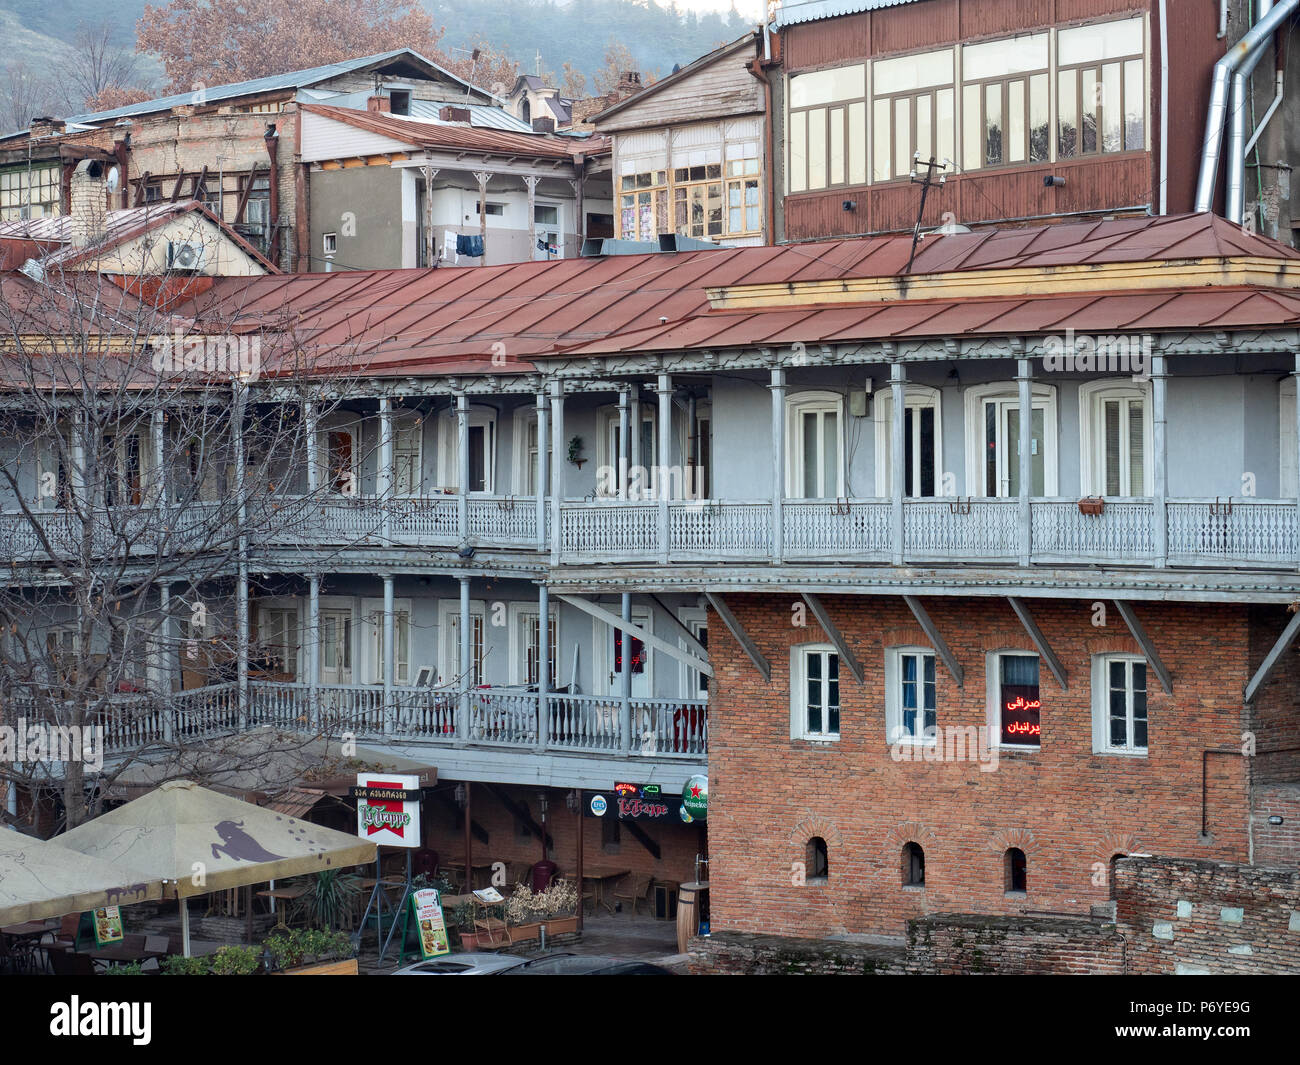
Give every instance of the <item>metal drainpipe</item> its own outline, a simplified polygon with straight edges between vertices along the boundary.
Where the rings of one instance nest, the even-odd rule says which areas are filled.
[[[1246,112],[1248,92],[1247,80],[1263,56],[1266,49],[1266,42],[1255,47],[1234,71],[1231,81],[1226,191],[1224,216],[1237,225],[1243,224],[1245,212],[1245,198]],[[1259,0],[1259,20],[1263,19],[1272,7],[1272,0]]]
[[[1232,46],[1215,67],[1208,110],[1202,157],[1194,209],[1198,212],[1211,211],[1222,145],[1231,76],[1262,42],[1266,41],[1300,5],[1300,0],[1280,0],[1242,39]]]

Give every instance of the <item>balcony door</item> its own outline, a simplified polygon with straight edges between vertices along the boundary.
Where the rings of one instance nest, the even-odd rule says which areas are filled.
[[[328,685],[351,684],[353,679],[353,620],[351,610],[321,610],[319,635],[320,647],[320,683]]]
[[[1016,498],[1020,492],[1020,459],[1021,449],[1019,404],[1015,385],[983,386],[967,391],[968,460],[966,477],[971,495],[991,498]],[[1030,453],[1031,479],[1029,490],[1032,497],[1056,496],[1057,492],[1055,390],[1047,386],[1035,386],[1032,402],[1031,435],[1027,443]]]
[[[839,393],[800,393],[790,398],[787,407],[787,444],[786,475],[787,495],[794,499],[833,499],[845,496],[843,436],[843,402]]]
[[[597,645],[602,651],[596,670],[597,678],[604,688],[604,693],[610,695],[621,695],[621,669],[622,663],[621,630],[613,628],[600,621],[595,621]],[[631,695],[636,698],[649,698],[653,692],[652,666],[649,650],[641,640],[631,636],[629,640],[629,657],[631,677]],[[645,609],[633,609],[631,619],[633,624],[646,631],[652,631],[650,612]]]
[[[933,497],[942,494],[942,429],[940,392],[935,389],[910,385],[906,392],[904,415],[904,496],[912,498]],[[892,444],[893,440],[892,412],[893,402],[890,391],[881,390],[875,399],[876,455],[876,496],[882,498],[892,497],[893,488]]]

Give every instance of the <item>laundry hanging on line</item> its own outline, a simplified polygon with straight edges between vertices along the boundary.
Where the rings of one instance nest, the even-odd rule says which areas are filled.
[[[471,257],[482,257],[484,253],[484,243],[481,235],[463,235],[458,235],[456,250],[458,255],[465,255]]]

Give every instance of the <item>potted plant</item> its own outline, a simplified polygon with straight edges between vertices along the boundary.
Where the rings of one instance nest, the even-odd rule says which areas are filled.
[[[310,929],[294,929],[272,935],[264,942],[264,957],[269,971],[282,974],[356,975],[358,970],[354,947],[349,936],[344,933]]]
[[[542,891],[534,894],[527,885],[519,884],[506,904],[506,919],[509,930],[509,941],[514,943],[540,937],[542,926],[546,927],[548,935],[552,936],[576,931],[578,894],[574,886],[565,880],[557,880]]]
[[[1104,498],[1100,496],[1091,496],[1080,499],[1078,505],[1080,513],[1086,515],[1101,515],[1104,510]]]
[[[568,443],[568,461],[576,466],[580,469],[586,460],[582,455],[583,441],[580,436],[573,436]]]

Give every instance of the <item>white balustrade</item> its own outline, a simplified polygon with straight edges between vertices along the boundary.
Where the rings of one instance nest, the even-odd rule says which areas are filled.
[[[890,505],[888,501],[876,500],[867,501],[827,500],[823,501],[788,501],[783,504],[784,555],[788,558],[888,560],[890,552]]]

